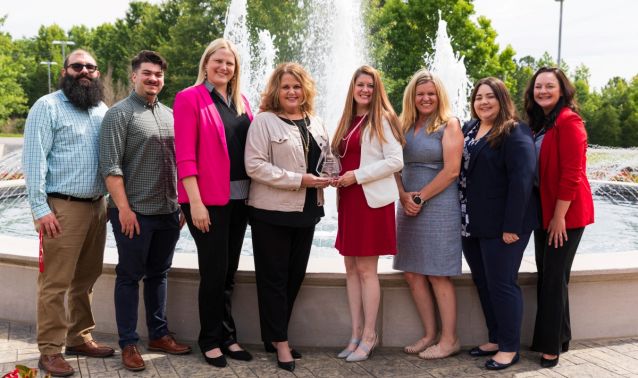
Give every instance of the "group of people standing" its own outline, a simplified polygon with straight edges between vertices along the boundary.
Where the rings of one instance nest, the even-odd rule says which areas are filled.
[[[175,354],[190,353],[190,346],[175,341],[168,328],[166,314],[167,277],[181,226],[186,223],[196,243],[199,267],[199,347],[206,362],[216,367],[227,366],[226,357],[247,361],[253,356],[239,344],[230,301],[246,227],[251,225],[261,336],[266,351],[276,353],[277,367],[291,372],[302,355],[289,344],[288,327],[308,263],[315,227],[324,215],[324,189],[331,185],[337,189],[338,229],[335,247],[344,258],[352,330],[350,341],[337,356],[351,362],[368,359],[379,342],[376,326],[381,291],[377,271],[379,255],[394,255],[394,269],[403,270],[424,328],[424,336],[404,349],[426,359],[444,358],[460,351],[460,341],[456,331],[456,296],[450,277],[461,274],[462,252],[471,268],[487,324],[489,341],[469,351],[474,356],[493,356],[485,364],[487,369],[503,369],[519,361],[522,297],[516,278],[526,244],[534,230],[539,273],[537,318],[532,349],[542,353],[542,366],[554,366],[571,340],[567,288],[571,264],[585,226],[593,221],[593,207],[585,170],[586,134],[574,101],[574,88],[559,69],[543,68],[533,76],[525,97],[528,126],[519,120],[504,83],[493,77],[478,81],[471,96],[473,120],[463,125],[452,114],[442,81],[424,69],[415,73],[405,90],[402,113],[398,117],[388,99],[378,70],[366,65],[354,71],[342,114],[333,138],[314,112],[315,85],[309,73],[298,63],[281,63],[270,76],[256,115],[240,91],[240,57],[233,43],[217,38],[202,53],[195,84],[177,94],[172,110],[158,102],[168,64],[157,52],[142,51],[131,61],[133,92],[108,110],[103,102],[96,60],[85,50],[74,50],[65,60],[59,90],[38,100],[30,111],[25,132],[24,166],[30,203],[41,236],[40,273],[38,280],[38,341],[41,367],[57,377],[75,373],[60,352],[105,358],[115,351],[94,341],[90,331],[95,328],[90,305],[92,287],[101,273],[106,219],[111,221],[118,249],[114,299],[122,362],[129,371],[145,369],[136,334],[139,283],[142,279],[150,349]],[[328,155],[341,161],[338,177],[321,174]],[[441,331],[437,331],[435,303],[440,315]],[[64,308],[65,292],[68,296],[68,312]]]

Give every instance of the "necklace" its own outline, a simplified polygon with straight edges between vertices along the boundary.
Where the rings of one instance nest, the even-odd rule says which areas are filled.
[[[284,112],[280,114],[289,122],[294,126],[296,126],[299,130],[302,142],[304,153],[304,160],[307,168],[308,166],[308,160],[310,141],[310,135],[307,122],[306,121],[306,114],[302,112],[302,119],[304,123],[304,127],[305,135],[302,131],[301,125],[294,122]]]
[[[341,139],[346,142],[345,143],[344,153],[342,154],[337,153],[338,158],[344,158],[347,152],[349,141],[351,138],[354,132],[360,127],[363,122],[367,117],[367,113],[365,113],[362,117],[347,135]]]

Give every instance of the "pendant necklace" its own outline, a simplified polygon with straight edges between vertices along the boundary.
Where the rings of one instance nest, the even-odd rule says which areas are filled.
[[[301,138],[302,140],[302,144],[304,152],[304,160],[307,168],[308,166],[308,160],[310,141],[310,135],[307,122],[306,121],[306,115],[304,111],[302,114],[302,119],[304,123],[305,136],[302,132],[302,127],[291,120],[285,112],[282,112],[282,114],[286,120],[299,129]]]
[[[363,122],[367,117],[368,113],[365,113],[362,117],[358,122],[347,135],[341,139],[346,142],[345,143],[344,153],[342,154],[337,153],[338,158],[344,158],[347,152],[349,141],[351,138],[354,132],[360,127]]]

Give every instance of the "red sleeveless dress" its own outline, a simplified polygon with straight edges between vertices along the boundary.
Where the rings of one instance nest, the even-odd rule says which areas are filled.
[[[393,255],[397,253],[395,213],[394,202],[381,208],[370,208],[366,201],[362,186],[358,184],[354,184],[347,187],[338,188],[338,228],[335,247],[344,256],[370,256]],[[355,170],[360,167],[361,153],[361,128],[356,126],[361,121],[361,117],[355,117],[352,122],[345,140],[341,141],[339,154],[344,156],[341,159],[341,175],[348,171]]]

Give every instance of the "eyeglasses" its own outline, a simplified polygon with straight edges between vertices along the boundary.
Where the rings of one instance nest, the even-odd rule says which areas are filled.
[[[97,65],[89,64],[73,63],[68,65],[64,68],[71,68],[76,72],[80,72],[85,68],[89,73],[93,73],[94,72],[98,69]]]

